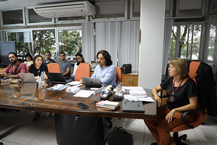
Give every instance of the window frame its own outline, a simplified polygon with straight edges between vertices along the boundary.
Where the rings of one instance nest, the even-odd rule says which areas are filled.
[[[55,24],[55,21],[53,17],[51,22],[44,22],[30,23],[29,20],[29,14],[28,10],[31,9],[35,8],[33,7],[26,7],[25,10],[26,20],[26,24],[30,26],[33,25],[44,25]],[[37,14],[37,13],[36,12],[36,14]]]
[[[25,26],[26,22],[25,15],[25,8],[15,8],[17,9],[12,9],[2,10],[0,11],[1,23],[1,27],[15,26]],[[2,12],[9,11],[14,11],[15,10],[22,10],[23,23],[13,24],[4,24],[3,21],[3,17]]]

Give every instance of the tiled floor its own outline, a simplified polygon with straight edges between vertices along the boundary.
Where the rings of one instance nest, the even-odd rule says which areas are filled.
[[[33,123],[32,119],[35,113],[27,111],[22,111],[18,112],[14,110],[4,110],[0,114],[0,140],[6,145],[57,145],[56,141],[55,130],[54,117],[46,117],[44,113],[42,113],[40,119],[34,122]],[[190,145],[217,145],[217,119],[209,116],[206,125],[201,125],[195,129],[184,131],[179,133],[181,134],[186,133],[188,136],[186,143]],[[133,134],[134,145],[150,145],[150,143],[155,142],[155,140],[147,128],[143,121],[139,119],[123,119],[113,118],[112,123],[113,121],[113,127],[116,126],[118,127],[121,126],[125,128],[125,130],[132,134]],[[109,125],[105,121],[105,137],[113,130],[106,127]]]

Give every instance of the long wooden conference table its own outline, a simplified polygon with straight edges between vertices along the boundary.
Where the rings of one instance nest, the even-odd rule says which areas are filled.
[[[65,90],[60,91],[46,90],[46,93],[43,95],[40,88],[37,88],[37,83],[10,84],[6,83],[0,83],[0,108],[4,108],[20,110],[28,110],[38,112],[48,112],[55,113],[55,117],[56,131],[57,141],[58,145],[69,145],[73,144],[78,145],[88,144],[101,145],[103,144],[104,138],[103,117],[131,118],[140,119],[156,119],[156,102],[150,103],[144,103],[145,113],[123,112],[122,109],[122,104],[120,101],[120,106],[114,111],[106,111],[97,109],[95,105],[100,99],[100,95],[93,95],[88,98],[77,97],[73,97],[74,93],[66,93]],[[80,108],[75,104],[82,102],[89,106],[89,110]],[[149,96],[151,95],[150,90],[146,90]],[[88,89],[87,87],[83,89]]]

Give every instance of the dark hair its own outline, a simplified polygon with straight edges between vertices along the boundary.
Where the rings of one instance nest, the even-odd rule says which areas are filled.
[[[85,61],[83,55],[80,53],[76,53],[75,56],[77,57],[78,56],[82,57],[82,59],[81,63],[82,63],[86,62]],[[77,61],[77,65],[81,64],[80,63],[80,62]]]
[[[10,54],[14,54],[16,58],[17,56],[18,55],[14,52],[10,52],[9,54],[8,52],[8,57]]]
[[[26,57],[30,57],[30,60],[34,60],[33,59],[30,53],[28,53],[24,56]]]
[[[110,54],[105,50],[100,50],[97,54],[97,58],[99,54],[102,54],[103,56],[106,60],[106,66],[108,66],[112,65],[113,62],[112,62]]]
[[[64,54],[66,56],[65,52],[61,52],[60,54]]]
[[[46,51],[45,54],[48,53],[50,54],[48,55],[51,55],[50,51]]]
[[[35,57],[34,55],[33,62],[34,66],[35,64],[35,60],[39,57],[41,57],[42,59],[42,63],[43,65],[43,57],[40,55],[36,55]]]

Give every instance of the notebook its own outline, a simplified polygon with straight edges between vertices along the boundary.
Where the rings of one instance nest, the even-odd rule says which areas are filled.
[[[126,99],[123,99],[122,102],[122,111],[125,112],[137,112],[144,113],[145,111],[142,101],[130,101]]]
[[[46,73],[48,77],[48,78],[51,82],[53,84],[65,84],[66,82],[66,81],[62,73]]]
[[[19,75],[23,82],[32,83],[36,83],[36,79],[35,76],[31,73],[19,73]]]
[[[101,84],[100,79],[96,78],[82,77],[82,79],[84,83],[85,86],[88,87],[95,87],[99,88],[102,87]]]

